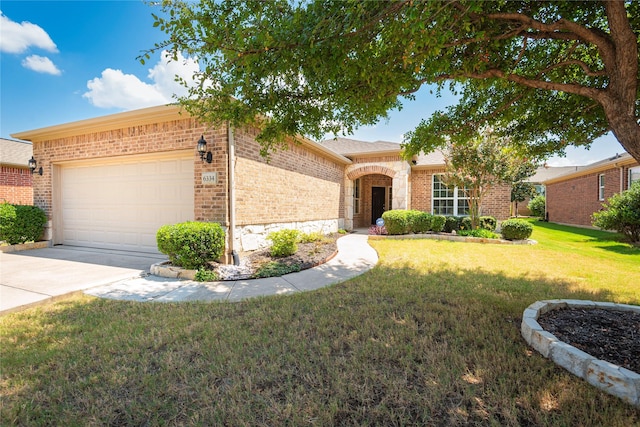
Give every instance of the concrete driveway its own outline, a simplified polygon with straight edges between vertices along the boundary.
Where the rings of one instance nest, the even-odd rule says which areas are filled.
[[[165,260],[165,255],[62,246],[9,253],[0,253],[0,315],[49,299],[73,292],[111,283],[129,278],[136,277],[148,272],[152,264]]]

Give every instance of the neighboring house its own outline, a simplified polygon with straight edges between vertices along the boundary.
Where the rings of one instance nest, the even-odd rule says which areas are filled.
[[[545,164],[545,165],[538,167],[535,174],[530,177],[525,181],[534,185],[537,194],[545,196],[546,194],[546,190],[544,182],[555,177],[579,170],[583,168],[583,166],[569,166],[557,167],[549,166]],[[527,197],[524,201],[513,204],[513,212],[516,212],[516,205],[517,207],[517,216],[528,216],[532,214],[527,205],[531,199]]]
[[[29,142],[12,140],[0,138],[0,202],[6,202],[14,204],[27,205],[33,205],[32,175],[28,165],[28,162],[32,155],[32,144]]]
[[[161,225],[190,220],[219,222],[227,231],[227,262],[233,252],[252,250],[264,245],[267,232],[283,228],[328,232],[370,226],[385,210],[413,208],[435,213],[459,215],[464,213],[465,201],[461,192],[447,189],[437,176],[444,171],[443,157],[438,154],[417,157],[413,163],[401,159],[399,144],[384,142],[371,143],[342,139],[317,143],[304,138],[287,140],[288,150],[273,152],[267,161],[259,155],[260,145],[254,140],[259,130],[251,128],[213,128],[199,122],[177,106],[159,106],[18,133],[11,136],[33,142],[33,155],[44,173],[34,177],[34,203],[45,210],[49,218],[47,238],[57,244],[149,252],[157,252],[155,233]],[[483,213],[505,220],[509,215],[509,187],[497,187],[485,201]],[[196,146],[202,136],[207,143],[204,155],[199,155]]]
[[[544,181],[546,188],[546,203],[547,219],[552,222],[564,224],[592,227],[592,214],[602,209],[602,205],[608,198],[629,188],[633,182],[640,181],[640,165],[628,153],[620,155],[582,167],[562,175]]]

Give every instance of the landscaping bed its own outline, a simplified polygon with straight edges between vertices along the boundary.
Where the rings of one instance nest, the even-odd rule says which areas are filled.
[[[640,374],[640,313],[628,311],[609,310],[594,308],[589,309],[581,308],[565,308],[551,311],[538,318],[538,323],[546,330],[565,342],[599,359],[618,365]]]
[[[273,257],[269,248],[239,253],[239,265],[211,262],[207,264],[207,271],[214,274],[207,280],[199,280],[195,270],[187,270],[174,266],[169,262],[153,265],[151,269],[152,274],[165,277],[172,277],[202,281],[229,281],[280,276],[286,274],[312,268],[328,261],[337,253],[337,240],[342,234],[335,233],[324,236],[321,240],[310,242],[297,242],[297,250],[293,255],[281,257]]]

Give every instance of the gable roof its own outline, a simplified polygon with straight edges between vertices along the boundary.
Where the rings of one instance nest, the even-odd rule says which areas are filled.
[[[564,166],[560,167],[546,166],[539,166],[534,174],[525,181],[532,183],[541,183],[546,181],[569,173],[576,172],[583,169],[586,166]]]
[[[338,138],[321,141],[320,144],[344,156],[353,156],[366,154],[398,153],[401,149],[400,144],[386,141],[381,141],[369,142],[340,137]]]
[[[321,141],[320,144],[344,156],[349,157],[380,155],[399,155],[402,150],[400,143],[379,140],[372,142],[363,141],[340,137]],[[439,149],[428,154],[421,153],[414,158],[416,162],[413,167],[423,167],[444,166],[444,156]]]
[[[543,183],[548,184],[560,182],[570,179],[586,175],[602,172],[609,169],[627,166],[638,165],[638,163],[629,153],[624,153],[622,154],[616,154],[615,156],[584,166],[572,167],[573,170],[567,173],[546,179]]]
[[[190,117],[189,113],[177,104],[168,104],[133,110],[72,122],[16,133],[10,136],[34,142],[38,142],[49,139],[60,138],[89,133],[100,132],[117,129],[124,127],[152,124],[164,121],[184,119]],[[294,139],[312,150],[343,164],[352,163],[348,158],[322,145],[301,136]]]
[[[33,156],[33,148],[31,142],[13,140],[2,138],[0,138],[0,164],[5,165],[23,167],[27,168],[29,159]]]

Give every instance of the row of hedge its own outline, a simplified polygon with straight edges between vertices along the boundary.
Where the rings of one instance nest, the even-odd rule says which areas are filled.
[[[413,233],[440,232],[444,231],[449,233],[453,231],[468,230],[472,228],[470,217],[461,217],[438,215],[433,215],[429,213],[417,210],[391,210],[383,213],[382,218],[384,220],[387,233],[391,235],[399,235]],[[497,222],[496,218],[489,216],[482,216],[480,219],[480,228],[492,231],[496,230]]]
[[[17,205],[6,203],[0,203],[0,240],[12,245],[39,241],[42,237],[47,218],[43,210],[39,207],[28,205]]]
[[[411,233],[442,232],[448,233],[462,231],[468,231],[472,229],[471,218],[467,217],[462,217],[435,215],[426,212],[415,210],[391,210],[383,213],[382,217],[386,231],[390,235],[402,235]],[[533,228],[529,222],[518,219],[511,219],[503,222],[501,227],[502,237],[508,240],[518,240],[527,239],[531,235]],[[491,232],[495,231],[497,224],[496,218],[489,216],[481,216],[480,219],[479,229]]]

